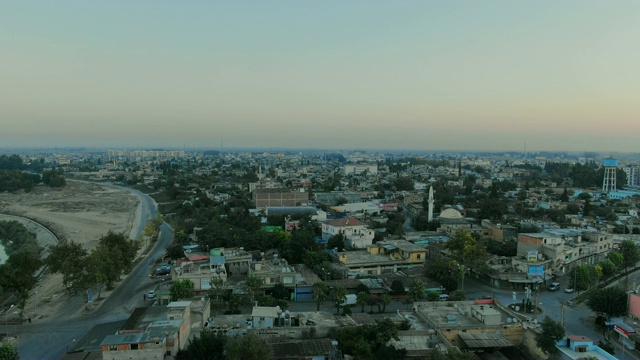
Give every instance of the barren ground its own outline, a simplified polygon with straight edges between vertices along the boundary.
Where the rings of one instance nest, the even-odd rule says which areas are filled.
[[[39,186],[29,193],[0,193],[0,213],[10,214],[27,217],[47,226],[59,237],[80,243],[90,250],[96,246],[100,237],[110,231],[129,235],[133,227],[139,202],[135,196],[125,191],[96,184],[67,181],[67,186],[61,189],[52,189],[48,187]],[[62,276],[57,274],[44,274],[32,293],[24,309],[24,317],[45,318],[59,311],[69,298],[65,293],[62,284]],[[7,313],[5,319],[14,318],[19,314],[15,311]],[[30,228],[31,231],[38,231]]]

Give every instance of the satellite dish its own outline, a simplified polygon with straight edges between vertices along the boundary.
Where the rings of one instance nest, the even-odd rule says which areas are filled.
[[[513,319],[511,318],[507,318],[507,323],[512,323],[513,321]]]

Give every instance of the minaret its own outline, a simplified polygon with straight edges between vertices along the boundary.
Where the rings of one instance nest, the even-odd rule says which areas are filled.
[[[428,220],[430,223],[433,219],[433,212],[434,202],[433,191],[433,187],[431,186],[429,190],[428,205]]]

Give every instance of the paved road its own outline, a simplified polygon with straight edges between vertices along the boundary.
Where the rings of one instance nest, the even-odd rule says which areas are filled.
[[[134,308],[145,305],[142,297],[143,293],[155,287],[160,280],[151,279],[149,275],[156,259],[160,258],[164,253],[168,244],[173,240],[174,231],[168,224],[162,224],[157,242],[146,257],[136,265],[132,271],[111,294],[98,309],[88,314],[77,315],[80,308],[84,306],[84,295],[72,298],[67,310],[53,318],[35,321],[33,323],[7,327],[9,334],[18,336],[17,344],[21,359],[60,359],[68,349],[83,345],[76,342],[95,325],[126,319]],[[147,220],[153,217],[157,211],[154,201],[147,196],[138,192],[137,196],[141,196],[144,200],[140,210],[140,225],[136,225],[136,231],[141,232]],[[93,339],[92,345],[97,345],[103,339]],[[120,187],[135,194],[136,190]]]

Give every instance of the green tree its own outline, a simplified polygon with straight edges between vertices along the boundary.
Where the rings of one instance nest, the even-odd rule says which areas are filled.
[[[49,254],[45,261],[48,266],[50,271],[62,274],[63,278],[63,285],[68,293],[76,294],[87,289],[92,282],[90,273],[87,265],[89,253],[81,244],[72,241],[70,242],[60,242],[49,248]]]
[[[361,312],[364,312],[364,307],[370,302],[371,298],[370,294],[366,292],[362,291],[357,293],[356,303],[361,306]]]
[[[219,310],[224,307],[224,298],[227,293],[226,283],[219,277],[215,276],[210,279],[211,288],[210,291],[211,303],[211,307],[214,311],[214,314]]]
[[[205,328],[199,335],[190,339],[186,347],[178,352],[177,357],[176,355],[177,360],[226,360],[225,350],[228,337],[221,332],[215,333]]]
[[[173,301],[177,301],[183,299],[188,299],[194,296],[194,285],[192,281],[188,279],[179,279],[174,281],[170,289],[171,299]]]
[[[564,202],[568,202],[569,200],[568,192],[566,187],[565,186],[563,192],[560,197],[560,201]]]
[[[289,300],[289,291],[283,284],[279,283],[277,283],[273,288],[272,292],[275,299],[284,300]]]
[[[0,288],[15,293],[18,297],[18,307],[23,309],[30,292],[37,283],[37,279],[34,273],[41,267],[42,263],[39,257],[39,254],[25,249],[22,249],[11,254],[5,264],[0,265]]]
[[[244,292],[248,295],[248,299],[252,305],[254,303],[258,296],[262,295],[264,292],[262,288],[264,284],[264,280],[256,275],[251,273],[246,279],[243,288]]]
[[[386,308],[391,302],[391,298],[389,294],[385,293],[384,293],[378,297],[378,300],[379,312],[383,313],[386,312]],[[381,310],[380,308],[381,305]]]
[[[346,291],[343,287],[339,286],[336,286],[332,291],[332,298],[334,302],[334,306],[336,306],[336,311],[338,314],[342,305],[346,300]]]
[[[17,360],[19,359],[19,355],[17,349],[11,343],[7,342],[3,342],[0,346],[0,360]]]
[[[327,243],[327,248],[329,249],[333,249],[337,248],[340,252],[341,251],[346,248],[345,247],[345,238],[343,234],[339,233],[334,235],[330,237]]]
[[[273,358],[273,352],[271,347],[264,340],[254,333],[247,333],[246,335],[233,337],[227,340],[226,351],[228,360],[267,360]]]
[[[536,334],[535,338],[537,346],[546,354],[551,355],[556,355],[559,351],[556,345],[557,342],[565,338],[565,330],[561,324],[546,316],[542,323],[541,322],[542,331]]]
[[[98,246],[92,251],[88,260],[91,267],[90,272],[94,278],[94,283],[103,283],[109,290],[113,289],[113,283],[120,279],[121,275],[130,272],[138,249],[139,244],[126,238],[124,234],[118,234],[110,231],[104,236],[100,238]]]
[[[395,279],[397,280],[393,280],[391,286],[390,285],[391,291],[391,293],[394,295],[404,295],[406,291],[404,285],[402,281]]]
[[[616,266],[613,261],[607,258],[600,262],[599,266],[601,267],[602,271],[603,278],[607,278],[611,277],[617,273],[618,272],[618,268]]]
[[[618,271],[622,269],[624,265],[624,259],[622,253],[618,252],[620,251],[613,251],[609,252],[606,257],[606,259],[610,260],[615,266]]]
[[[329,290],[325,283],[321,282],[315,282],[312,289],[313,295],[317,302],[317,307],[316,311],[320,311],[320,306],[322,302],[326,300],[329,294]]]
[[[417,279],[413,281],[409,287],[409,294],[410,296],[413,300],[415,302],[424,297],[425,291],[425,286],[424,284],[421,280]]]
[[[574,287],[574,290],[579,291],[587,290],[598,283],[600,276],[599,272],[595,265],[578,265],[569,270],[569,278],[571,282],[569,285]]]
[[[432,302],[434,301],[438,301],[440,297],[440,294],[436,292],[431,291],[426,294],[427,300]]]
[[[414,183],[412,179],[408,176],[398,176],[394,182],[394,185],[397,191],[409,191],[414,190]]]
[[[623,240],[620,245],[620,252],[623,258],[623,262],[622,266],[625,270],[625,289],[627,289],[628,277],[628,269],[636,266],[636,265],[640,259],[640,252],[637,246],[634,241],[630,240]]]
[[[608,320],[612,317],[621,316],[627,314],[627,293],[621,287],[605,287],[607,288],[597,289],[591,293],[587,301],[587,306],[593,311],[597,313],[605,314]]]
[[[459,281],[461,278],[461,267],[456,260],[450,259],[443,256],[435,256],[432,260],[425,263],[425,274],[428,278],[437,282],[445,288],[448,292],[452,292],[458,288]]]
[[[451,251],[452,257],[462,264],[464,266],[468,268],[475,268],[482,262],[486,256],[486,247],[463,229],[459,229],[445,244],[445,248]],[[461,277],[462,285],[464,281],[464,271],[458,272]]]

